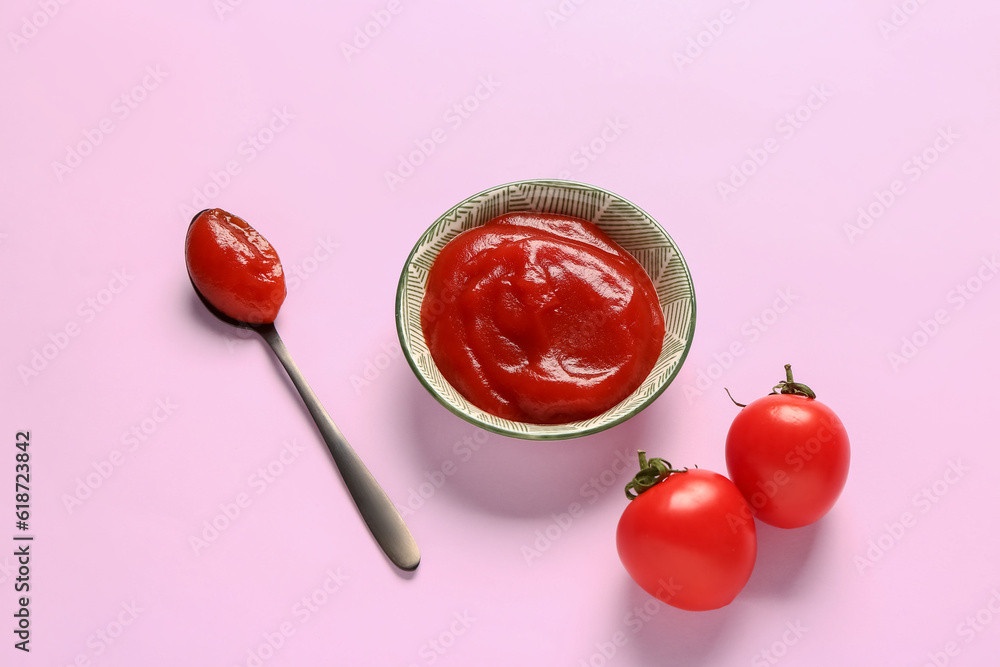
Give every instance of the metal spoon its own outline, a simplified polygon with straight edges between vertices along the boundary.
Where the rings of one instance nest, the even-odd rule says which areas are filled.
[[[192,286],[206,308],[219,319],[231,325],[256,331],[265,340],[279,360],[301,396],[316,424],[353,499],[373,536],[390,560],[402,570],[411,571],[416,569],[420,561],[419,548],[398,511],[334,422],[292,359],[272,323],[260,324],[239,321],[219,311],[198,289],[192,279]]]

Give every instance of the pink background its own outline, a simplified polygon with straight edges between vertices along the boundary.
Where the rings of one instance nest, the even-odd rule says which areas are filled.
[[[1000,10],[995,2],[716,0],[709,2],[427,2],[283,3],[258,0],[145,3],[10,0],[0,13],[5,101],[0,112],[0,307],[5,317],[0,372],[0,664],[65,665],[771,665],[993,665],[1000,651],[1000,456],[997,452],[998,227]],[[392,311],[400,268],[417,237],[441,212],[498,182],[562,176],[616,191],[653,214],[675,239],[692,268],[699,319],[692,351],[674,384],[638,418],[602,434],[564,443],[536,444],[489,435],[450,414],[423,390],[400,355]],[[721,611],[688,614],[651,601],[623,572],[613,542],[629,463],[638,447],[676,463],[725,472],[724,440],[735,411],[723,388],[745,402],[769,391],[787,362],[840,415],[853,439],[852,475],[831,515],[795,532],[760,526],[758,564],[743,594]],[[393,571],[365,530],[305,410],[264,343],[214,321],[196,300],[184,270],[182,243],[188,220],[207,203],[243,215],[276,245],[291,279],[278,327],[292,354],[335,419],[406,517],[424,553],[414,577]],[[14,438],[31,430],[32,653],[13,650]]]

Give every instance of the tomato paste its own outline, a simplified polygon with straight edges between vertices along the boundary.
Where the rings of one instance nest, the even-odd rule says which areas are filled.
[[[495,416],[525,423],[563,423],[587,419],[603,413],[630,395],[648,375],[661,351],[665,323],[652,282],[639,263],[593,223],[572,217],[537,213],[510,213],[458,235],[443,248],[430,269],[421,314],[422,328],[432,356],[445,378],[474,405]]]
[[[197,289],[215,308],[233,319],[248,323],[273,323],[286,295],[286,288],[282,267],[276,252],[267,240],[242,219],[220,209],[211,209],[202,212],[193,220],[188,230],[185,243],[185,255],[189,276]]]

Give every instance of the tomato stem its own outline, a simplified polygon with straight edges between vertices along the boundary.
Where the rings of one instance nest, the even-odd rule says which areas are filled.
[[[733,403],[741,408],[746,407],[746,404],[743,404],[736,401],[732,396],[728,389],[729,388],[724,388]]]
[[[645,450],[637,450],[640,466],[640,470],[630,482],[625,486],[625,495],[630,500],[634,500],[640,494],[648,490],[664,480],[672,474],[686,472],[688,468],[680,470],[673,469],[670,463],[661,458],[652,458],[647,461]]]
[[[773,388],[771,394],[792,394],[799,395],[814,399],[816,398],[815,392],[808,386],[794,381],[791,366],[790,364],[785,364],[786,380],[781,382]]]

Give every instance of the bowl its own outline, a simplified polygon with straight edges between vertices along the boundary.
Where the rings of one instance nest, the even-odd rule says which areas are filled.
[[[565,180],[526,180],[495,186],[465,199],[440,216],[419,238],[404,265],[396,295],[396,325],[403,353],[417,378],[434,397],[453,413],[486,430],[507,436],[533,440],[556,440],[578,437],[602,431],[633,417],[656,399],[674,379],[689,351],[695,326],[695,298],[690,272],[676,244],[662,227],[643,210],[623,197],[595,186]],[[642,384],[619,404],[592,418],[563,424],[531,424],[499,418],[480,409],[468,401],[444,379],[430,354],[422,331],[420,313],[429,270],[442,248],[462,231],[478,227],[503,213],[527,211],[568,215],[593,222],[638,260],[654,283],[665,318],[665,333],[661,352],[653,368]]]

